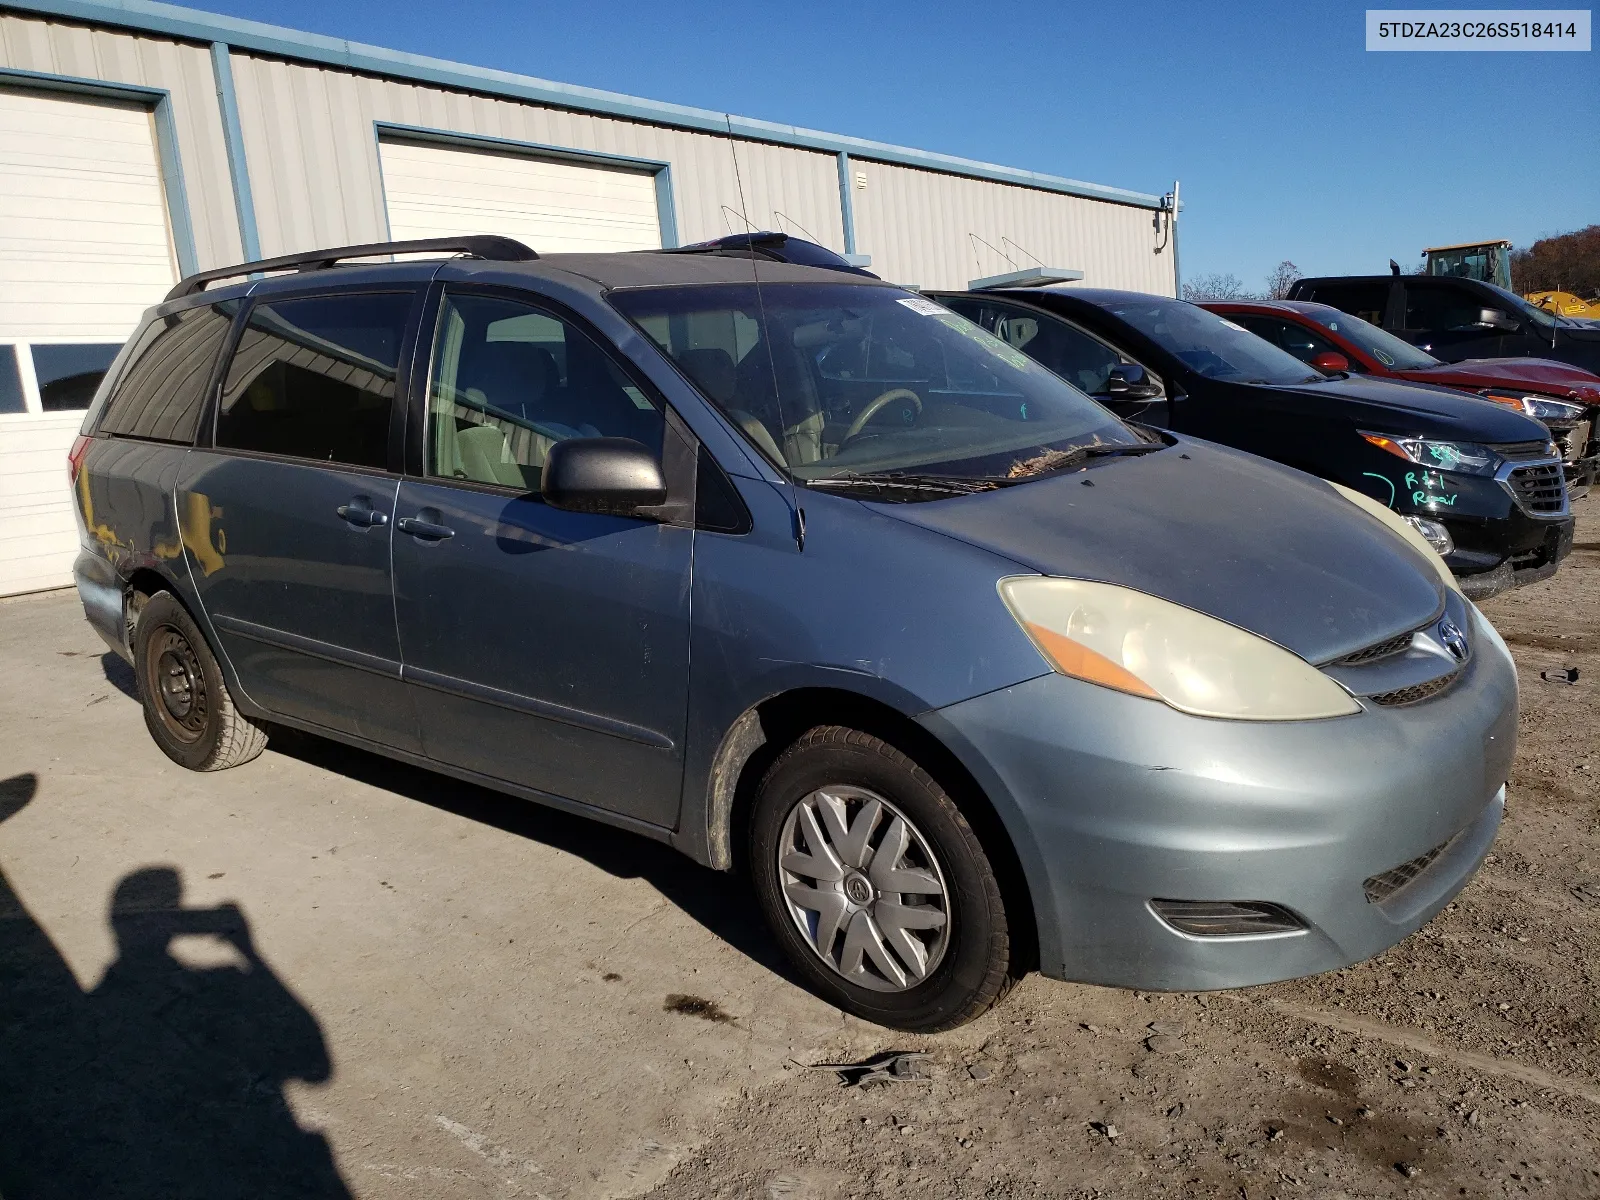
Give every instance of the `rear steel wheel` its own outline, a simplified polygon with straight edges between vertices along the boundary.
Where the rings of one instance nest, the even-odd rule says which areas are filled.
[[[196,624],[182,604],[170,592],[158,592],[137,608],[132,640],[136,676],[148,731],[162,751],[180,765],[199,772],[217,770],[247,762],[260,754],[267,743],[266,729],[237,710],[218,663]]]
[[[157,717],[170,734],[179,741],[191,743],[203,736],[209,717],[209,699],[203,669],[192,646],[182,632],[170,625],[164,625],[153,633],[149,653],[153,677],[148,689],[157,702],[154,706]]]

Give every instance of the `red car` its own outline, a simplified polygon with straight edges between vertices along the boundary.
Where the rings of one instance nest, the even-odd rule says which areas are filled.
[[[1586,488],[1600,473],[1600,376],[1568,364],[1536,358],[1473,359],[1448,364],[1368,322],[1327,305],[1301,301],[1227,301],[1202,304],[1327,374],[1366,374],[1467,391],[1519,409],[1547,425],[1563,456],[1570,489]]]

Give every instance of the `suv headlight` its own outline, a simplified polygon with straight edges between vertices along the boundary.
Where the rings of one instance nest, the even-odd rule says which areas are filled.
[[[1493,476],[1504,461],[1492,449],[1481,444],[1416,438],[1404,438],[1362,431],[1360,435],[1368,443],[1408,461],[1430,469],[1479,476]]]
[[[1053,577],[1025,576],[1003,578],[998,585],[1003,601],[1046,660],[1058,673],[1138,696],[1159,700],[1180,711],[1204,717],[1267,721],[1306,720],[1355,714],[1361,707],[1342,687],[1299,657],[1261,637],[1191,609],[1132,589],[1109,584]]]
[[[1585,410],[1583,405],[1540,395],[1492,390],[1486,390],[1480,393],[1486,399],[1519,409],[1529,416],[1543,420],[1574,420],[1580,418]]]

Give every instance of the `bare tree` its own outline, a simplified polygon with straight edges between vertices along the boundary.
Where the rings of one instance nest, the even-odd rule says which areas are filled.
[[[1193,277],[1183,283],[1181,293],[1184,300],[1194,302],[1256,299],[1255,295],[1246,289],[1242,281],[1233,273],[1212,273]]]
[[[1266,276],[1266,298],[1276,300],[1286,299],[1294,283],[1302,277],[1302,272],[1292,261],[1283,260]]]

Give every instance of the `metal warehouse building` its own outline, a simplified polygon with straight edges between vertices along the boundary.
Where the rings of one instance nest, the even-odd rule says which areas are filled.
[[[446,62],[140,0],[8,0],[0,5],[0,595],[68,584],[76,542],[64,459],[95,383],[142,310],[187,272],[322,246],[465,233],[505,233],[546,252],[663,248],[752,228],[793,232],[845,253],[870,255],[874,271],[895,282],[946,288],[1038,263],[1078,270],[1094,285],[1176,294],[1176,258],[1169,202],[1162,197]]]

